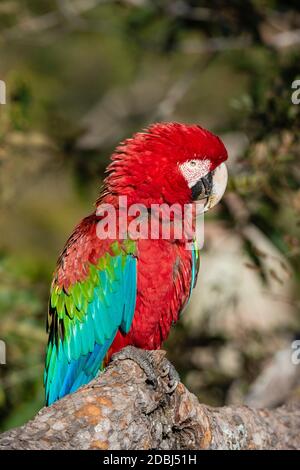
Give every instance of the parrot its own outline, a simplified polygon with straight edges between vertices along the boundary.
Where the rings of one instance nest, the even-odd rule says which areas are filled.
[[[149,355],[154,350],[159,349],[168,336],[172,325],[176,323],[189,301],[197,279],[200,255],[196,239],[192,237],[193,249],[187,249],[185,237],[133,237],[128,234],[111,234],[106,238],[98,236],[97,225],[103,218],[103,214],[98,212],[99,207],[109,205],[120,211],[118,207],[120,196],[126,197],[128,205],[143,204],[149,213],[152,205],[182,206],[204,202],[206,209],[214,206],[222,197],[226,187],[228,174],[225,162],[228,156],[224,143],[219,137],[199,125],[174,122],[160,122],[153,124],[121,142],[113,153],[93,212],[82,220],[74,229],[58,259],[51,286],[47,319],[48,342],[46,352],[44,375],[46,405],[50,405],[65,396],[76,391],[98,376],[115,356],[135,360],[142,368],[155,386],[155,376]]]

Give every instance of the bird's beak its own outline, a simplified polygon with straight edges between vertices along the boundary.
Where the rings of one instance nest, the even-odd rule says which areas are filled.
[[[223,196],[226,189],[227,184],[228,180],[228,173],[227,168],[225,163],[220,164],[213,172],[212,185],[211,193],[208,197],[204,207],[204,213],[216,205],[220,201]]]
[[[225,163],[221,163],[212,173],[210,173],[205,177],[201,179],[202,189],[205,187],[205,191],[202,190],[201,194],[199,194],[197,198],[194,199],[198,206],[202,206],[200,213],[201,212],[206,212],[217,204],[221,199],[225,191],[227,185],[228,177],[228,172]]]

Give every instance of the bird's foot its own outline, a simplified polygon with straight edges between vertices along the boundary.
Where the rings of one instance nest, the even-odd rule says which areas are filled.
[[[173,393],[180,381],[180,378],[174,366],[165,358],[163,358],[162,363],[159,369],[153,359],[152,352],[153,351],[140,349],[133,346],[128,346],[112,356],[112,361],[130,359],[137,363],[145,373],[147,378],[147,382],[151,384],[155,390],[157,389],[159,384],[161,384],[165,392],[169,394]]]
[[[163,364],[160,370],[160,375],[163,379],[168,378],[167,383],[165,380],[163,381],[164,385],[164,389],[166,393],[171,394],[175,390],[177,386],[180,382],[180,378],[178,373],[173,365],[166,359],[164,359]]]
[[[147,378],[147,382],[151,384],[155,390],[158,385],[158,379],[157,374],[155,369],[155,365],[151,353],[151,351],[145,350],[140,349],[133,346],[128,346],[123,349],[117,353],[113,354],[112,359],[113,361],[118,360],[124,360],[128,359],[132,360],[137,363],[140,367],[145,373]]]

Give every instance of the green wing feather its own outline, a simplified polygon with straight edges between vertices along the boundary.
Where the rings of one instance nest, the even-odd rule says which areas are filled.
[[[118,329],[128,333],[134,314],[136,299],[137,269],[137,261],[135,255],[135,243],[126,239],[123,243],[115,242],[111,245],[109,251],[99,258],[97,264],[89,263],[87,269],[88,273],[86,278],[71,285],[66,289],[54,282],[51,289],[48,320],[49,339],[46,357],[44,380],[46,392],[46,403],[50,404],[67,394],[74,391],[94,378],[102,367],[103,361],[107,352],[113,341]]]

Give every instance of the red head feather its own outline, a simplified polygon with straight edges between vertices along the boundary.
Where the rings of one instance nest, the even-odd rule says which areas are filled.
[[[144,131],[137,133],[131,138],[126,140],[119,145],[112,157],[112,162],[108,168],[108,175],[105,181],[106,193],[113,196],[120,195],[126,195],[129,203],[142,203],[148,205],[155,203],[166,203],[170,204],[177,203],[185,204],[191,201],[191,190],[179,169],[179,165],[189,160],[209,160],[209,166],[208,171],[211,171],[227,159],[227,151],[220,138],[200,126],[175,123],[159,123],[152,125]]]

